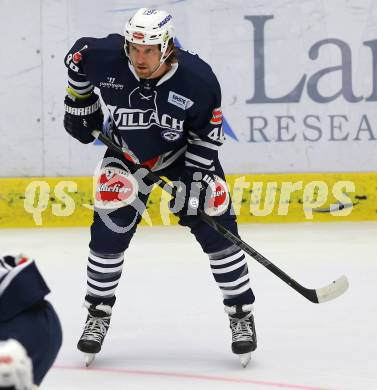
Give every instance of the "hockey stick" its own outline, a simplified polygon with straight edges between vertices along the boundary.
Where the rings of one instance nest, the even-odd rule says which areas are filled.
[[[336,298],[344,293],[347,289],[349,284],[346,276],[342,276],[331,283],[321,288],[315,289],[309,289],[303,286],[296,281],[241,239],[235,235],[219,223],[214,218],[209,216],[202,210],[198,208],[198,214],[201,219],[215,230],[222,235],[232,243],[236,245],[282,280],[296,291],[309,300],[314,303],[322,303]],[[95,130],[91,134],[98,139],[111,149],[119,154],[132,173],[141,168],[145,169],[147,173],[144,179],[151,183],[156,184],[166,191],[171,193],[172,187],[168,182],[157,175],[138,164],[133,163],[124,157],[124,153],[122,149],[99,131]]]

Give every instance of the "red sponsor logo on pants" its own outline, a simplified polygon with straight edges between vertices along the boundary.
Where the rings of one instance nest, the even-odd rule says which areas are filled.
[[[104,204],[109,203],[116,205],[118,202],[120,207],[133,201],[135,194],[137,190],[134,181],[132,177],[128,177],[119,170],[109,169],[102,172],[97,182],[95,196],[95,200]]]
[[[219,177],[215,175],[215,189],[212,193],[211,197],[206,204],[205,210],[208,215],[217,215],[221,214],[226,211],[229,205],[230,199],[227,186],[225,181]]]

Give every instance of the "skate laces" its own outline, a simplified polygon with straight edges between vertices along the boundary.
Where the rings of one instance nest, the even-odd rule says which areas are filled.
[[[252,340],[253,334],[253,332],[251,324],[252,318],[251,320],[252,313],[250,312],[245,316],[241,318],[237,318],[230,315],[229,316],[230,322],[230,326],[232,333],[232,337],[233,341],[247,341]]]
[[[102,340],[105,336],[107,332],[109,325],[110,317],[104,317],[100,318],[89,315],[85,325],[84,331],[82,337],[82,339],[97,341],[98,342],[102,342]]]

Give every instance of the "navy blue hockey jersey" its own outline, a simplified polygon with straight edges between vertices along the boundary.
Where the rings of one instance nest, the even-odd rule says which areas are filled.
[[[89,94],[95,86],[100,90],[101,96],[110,114],[111,123],[109,132],[113,139],[139,163],[153,161],[153,171],[167,167],[185,152],[186,166],[213,171],[218,149],[224,139],[222,128],[221,103],[221,90],[216,77],[208,64],[195,55],[179,49],[177,54],[178,60],[164,76],[157,80],[140,80],[124,51],[124,36],[113,34],[105,38],[80,38],[65,57],[65,63],[68,68],[68,84],[78,94]]]
[[[12,267],[7,266],[5,259],[0,258],[0,322],[7,321],[14,317],[23,311],[31,307],[36,303],[42,300],[50,291],[44,280],[33,261],[28,260],[18,266]]]

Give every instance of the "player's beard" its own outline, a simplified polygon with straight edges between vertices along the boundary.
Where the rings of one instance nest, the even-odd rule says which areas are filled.
[[[139,67],[133,63],[131,59],[131,63],[133,66],[139,78],[148,79],[152,77],[160,68],[166,64],[166,60],[172,53],[172,49],[164,58],[163,62],[160,62],[154,67],[152,69],[147,66],[141,64],[141,68],[137,68]],[[169,70],[170,66],[168,66]]]
[[[153,67],[149,67],[144,65],[141,65],[140,68],[136,65],[137,66],[134,65],[135,70],[137,74],[140,78],[147,79],[151,78],[160,68],[163,64],[159,63]]]
[[[139,68],[138,66],[134,67],[137,74],[140,78],[148,79],[149,78],[155,73],[158,68],[159,64],[158,63],[157,67],[153,67],[152,69],[146,66],[142,66]]]

